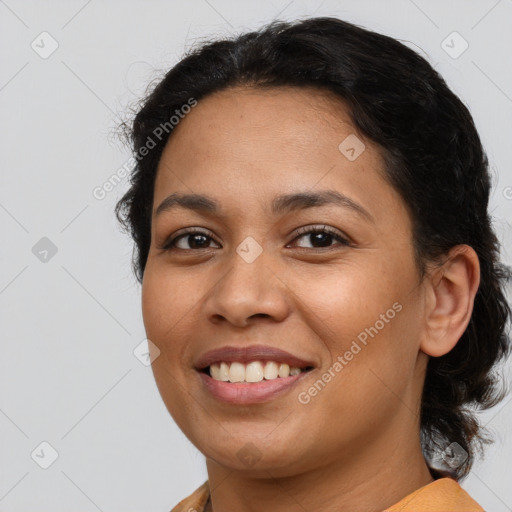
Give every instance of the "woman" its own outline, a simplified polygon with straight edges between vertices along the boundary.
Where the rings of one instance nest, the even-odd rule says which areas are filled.
[[[180,428],[206,458],[208,480],[172,511],[316,510],[351,511],[483,511],[458,482],[469,473],[476,449],[487,439],[465,406],[471,402],[487,409],[501,399],[490,371],[510,350],[505,330],[511,312],[503,293],[505,272],[498,262],[499,248],[487,211],[490,188],[487,160],[469,111],[423,58],[393,39],[333,18],[314,18],[292,23],[275,22],[257,31],[200,46],[170,70],[144,101],[129,130],[137,164],[131,177],[131,188],[117,205],[117,216],[135,240],[134,268],[141,285],[144,324],[153,354],[153,372],[164,403]]]

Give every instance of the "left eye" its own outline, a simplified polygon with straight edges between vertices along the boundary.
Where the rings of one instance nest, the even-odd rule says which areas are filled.
[[[349,241],[339,234],[339,232],[326,226],[316,227],[312,228],[310,227],[302,228],[298,230],[299,235],[293,241],[303,238],[309,239],[310,244],[319,244],[312,249],[317,248],[332,247],[331,243],[333,239],[338,241],[341,245],[346,246],[350,245]],[[302,244],[300,247],[304,247]],[[310,248],[309,246],[304,248]]]

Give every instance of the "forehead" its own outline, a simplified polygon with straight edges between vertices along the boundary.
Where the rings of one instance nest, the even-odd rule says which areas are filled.
[[[383,161],[378,147],[357,132],[351,121],[346,105],[331,92],[311,87],[282,87],[267,89],[247,87],[235,87],[215,93],[201,100],[176,126],[168,141],[159,164],[155,189],[155,205],[169,194],[175,191],[221,195],[240,202],[241,207],[253,198],[263,204],[266,197],[291,192],[310,190],[315,187],[333,188],[375,208],[384,207],[387,200],[392,202],[400,200],[382,176]],[[348,158],[342,151],[347,144],[355,148],[356,158]]]
[[[355,132],[347,109],[343,101],[333,95],[330,91],[309,87],[290,87],[260,88],[243,86],[230,88],[210,95],[199,101],[197,106],[186,116],[174,130],[166,147],[175,150],[180,141],[175,139],[185,139],[199,152],[199,156],[221,156],[220,150],[228,149],[224,146],[229,142],[237,151],[246,150],[240,155],[240,159],[256,144],[269,146],[267,152],[262,146],[257,149],[263,157],[279,148],[278,153],[273,153],[276,159],[303,148],[325,150],[327,145],[338,140],[344,132],[351,133]],[[337,151],[337,143],[332,150]],[[189,159],[195,156],[189,154]]]

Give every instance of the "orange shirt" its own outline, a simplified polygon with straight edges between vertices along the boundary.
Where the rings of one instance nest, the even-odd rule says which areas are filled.
[[[434,481],[424,486],[405,497],[395,504],[382,512],[485,512],[483,508],[476,502],[469,495],[460,485],[456,480],[448,477],[444,477]],[[189,496],[181,501],[173,508],[171,512],[203,512],[210,496],[208,480],[207,480]]]

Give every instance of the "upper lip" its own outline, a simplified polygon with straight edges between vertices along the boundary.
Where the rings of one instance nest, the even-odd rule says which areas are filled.
[[[314,366],[313,362],[305,360],[281,349],[275,347],[262,345],[252,345],[248,346],[226,346],[206,352],[199,357],[195,363],[195,369],[202,370],[214,363],[227,362],[236,362],[247,363],[253,361],[273,361],[287,364],[291,367],[295,367],[304,368],[310,366]]]

